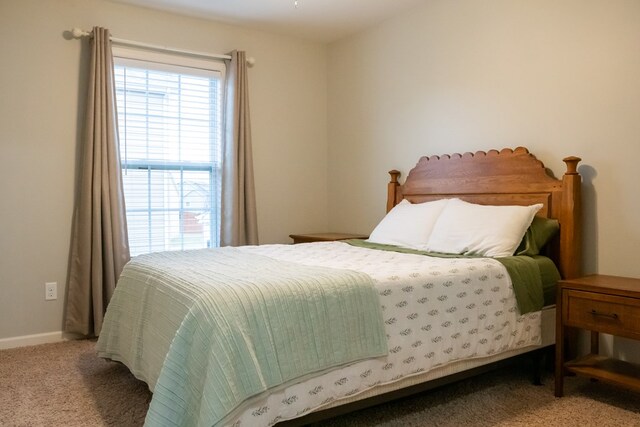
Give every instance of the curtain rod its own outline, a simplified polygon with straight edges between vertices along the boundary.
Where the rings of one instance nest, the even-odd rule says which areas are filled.
[[[111,37],[109,38],[113,43],[125,46],[140,47],[154,50],[181,54],[185,55],[216,59],[230,59],[231,55],[216,54],[201,52],[180,49],[146,43],[123,39]],[[74,28],[70,31],[74,38],[88,37],[92,37],[92,32],[83,30],[79,28]],[[249,57],[245,60],[249,66],[253,66],[255,63],[255,58]]]

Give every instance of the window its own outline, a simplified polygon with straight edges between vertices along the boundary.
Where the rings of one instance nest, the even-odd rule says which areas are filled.
[[[222,109],[224,78],[224,63],[176,57],[169,55],[114,48],[115,76],[122,171],[131,256],[156,251],[193,249],[219,246],[222,117]]]

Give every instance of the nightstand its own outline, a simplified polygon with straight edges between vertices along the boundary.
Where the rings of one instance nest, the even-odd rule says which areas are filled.
[[[559,281],[556,305],[556,350],[555,373],[555,394],[558,398],[563,395],[564,375],[569,372],[616,384],[640,392],[640,365],[635,364],[599,355],[599,333],[603,333],[640,340],[640,279],[601,275],[593,275],[572,279]],[[565,362],[567,328],[577,328],[591,331],[591,349],[588,355]]]
[[[335,241],[353,239],[366,239],[370,236],[358,234],[338,233],[313,233],[311,234],[291,234],[289,237],[293,239],[293,244],[313,242],[331,241]]]

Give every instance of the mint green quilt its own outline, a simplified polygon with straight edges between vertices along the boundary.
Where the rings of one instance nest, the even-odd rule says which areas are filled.
[[[125,267],[109,306],[97,345],[98,355],[124,362],[135,375],[148,383],[153,395],[145,425],[160,426],[194,425],[219,426],[248,399],[266,390],[276,388],[336,366],[387,354],[387,345],[378,296],[369,277],[363,273],[283,262],[231,248],[150,254],[136,257]]]

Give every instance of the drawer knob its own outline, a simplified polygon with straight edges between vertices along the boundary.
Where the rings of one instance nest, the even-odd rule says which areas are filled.
[[[606,313],[598,312],[597,310],[593,309],[589,312],[594,316],[596,316],[607,317],[616,320],[620,319],[619,318],[619,316],[615,313]]]

